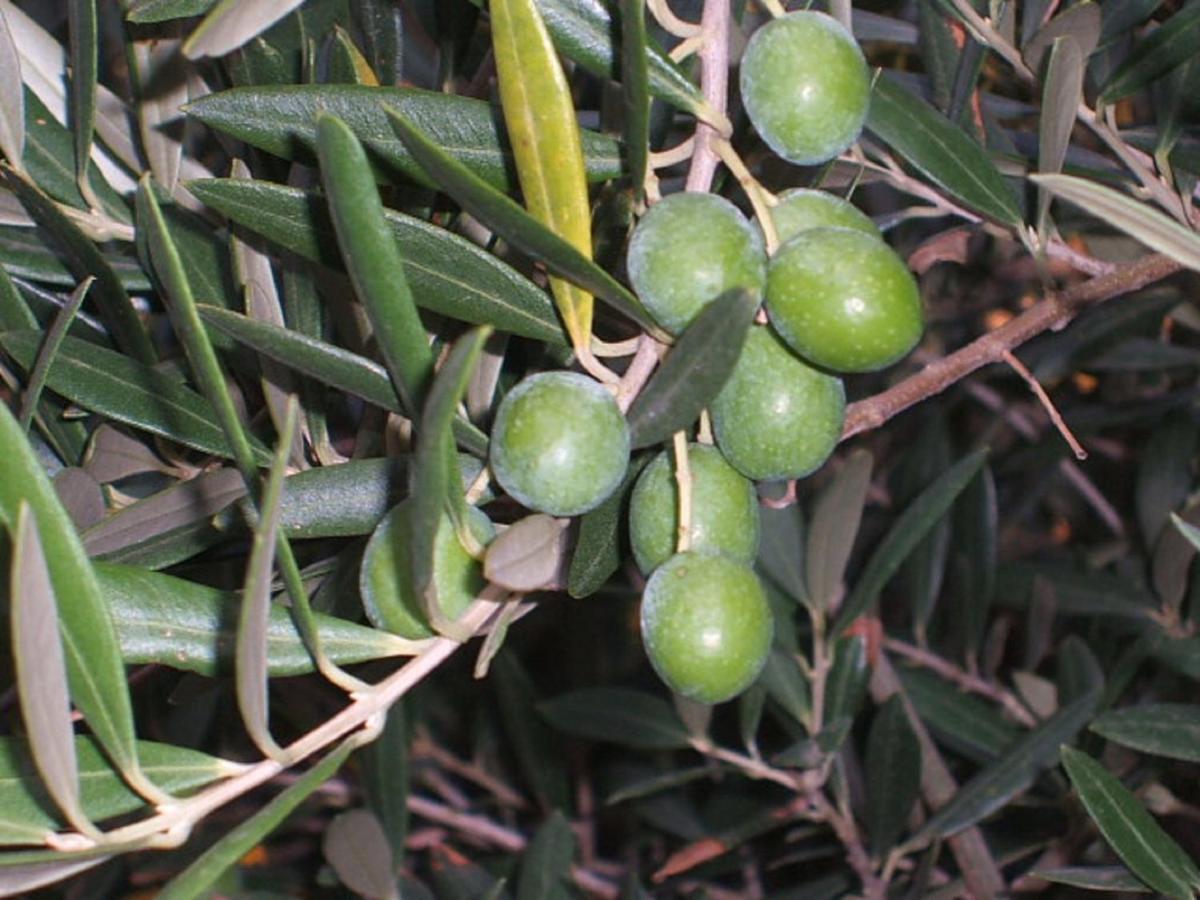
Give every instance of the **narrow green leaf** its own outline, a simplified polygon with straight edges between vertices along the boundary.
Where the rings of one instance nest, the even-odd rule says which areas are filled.
[[[900,694],[893,694],[876,715],[868,736],[865,764],[867,783],[867,821],[873,852],[881,856],[893,846],[904,830],[920,793],[921,757],[920,745],[909,721],[903,698]]]
[[[765,688],[768,696],[783,709],[798,727],[806,727],[811,720],[811,699],[806,678],[793,654],[776,645],[771,651],[760,677],[760,682]]]
[[[447,154],[400,111],[392,107],[385,107],[392,126],[416,161],[438,182],[440,188],[456,200],[463,208],[519,249],[540,260],[558,274],[572,280],[632,319],[653,335],[669,340],[634,296],[607,273],[570,244],[543,226],[510,199],[497,191]]]
[[[561,739],[535,708],[539,698],[538,688],[516,654],[502,650],[492,661],[490,680],[495,692],[500,722],[524,780],[544,809],[564,808],[570,801],[571,790],[566,760],[561,751]]]
[[[834,632],[840,632],[877,600],[884,587],[919,542],[948,511],[955,500],[967,486],[986,460],[987,449],[980,449],[968,455],[953,465],[914,500],[898,518],[872,554],[839,613]]]
[[[581,141],[571,90],[534,0],[490,0],[489,11],[498,88],[525,205],[532,216],[590,260],[592,255],[590,204],[588,200]],[[569,281],[551,277],[550,284],[561,318],[577,352],[590,353],[593,299],[587,291]]]
[[[75,142],[76,176],[82,188],[88,186],[87,175],[95,124],[99,42],[96,0],[68,0],[68,18],[70,69],[70,123]]]
[[[59,626],[58,602],[43,553],[36,520],[28,504],[22,501],[19,508],[13,539],[13,558],[11,576],[11,616],[13,673],[31,755],[48,793],[66,820],[76,830],[95,839],[98,832],[81,808],[67,672]]]
[[[819,609],[829,610],[842,592],[845,571],[859,527],[873,468],[873,458],[867,450],[856,450],[849,455],[834,477],[817,498],[812,515],[805,554],[805,579],[810,597]]]
[[[953,684],[926,670],[898,666],[897,670],[905,690],[922,721],[931,731],[940,744],[978,763],[985,764],[997,758],[1019,738],[1020,730],[1001,715],[996,708],[980,698],[966,693]]]
[[[359,779],[367,808],[372,810],[387,836],[394,860],[402,860],[408,828],[408,815],[407,800],[410,788],[409,748],[411,743],[405,702],[403,698],[386,711],[386,721],[378,738],[355,754],[360,766]]]
[[[526,593],[542,589],[552,583],[562,564],[567,550],[569,519],[556,519],[546,514],[536,513],[514,522],[488,545],[484,558],[484,575],[487,581],[511,591]]]
[[[386,900],[399,900],[400,895],[395,880],[395,864],[390,846],[379,820],[367,809],[352,809],[335,817],[326,830],[322,840],[322,853],[344,885],[361,896]]]
[[[996,590],[998,518],[995,480],[990,465],[985,464],[968,484],[956,501],[952,519],[952,572],[956,592],[960,592],[963,606],[962,629],[970,651],[977,651],[983,643]]]
[[[1089,729],[1110,740],[1146,753],[1200,763],[1200,705],[1161,703],[1128,707],[1105,713],[1091,723]]]
[[[125,19],[136,24],[147,24],[192,17],[204,14],[216,4],[217,0],[132,0],[127,9]]]
[[[234,650],[241,599],[237,592],[226,592],[136,567],[107,563],[94,564],[102,598],[110,608],[120,646],[120,657],[128,665],[156,663],[210,677],[233,674]],[[340,666],[371,660],[412,654],[425,645],[335,617],[314,615],[324,651]],[[268,672],[272,678],[314,672],[313,662],[287,608],[273,603],[268,624]]]
[[[674,432],[690,427],[721,390],[736,365],[760,299],[751,291],[735,289],[726,292],[707,304],[679,338],[655,375],[638,396],[627,413],[632,445],[635,449],[654,445],[669,439]]]
[[[539,704],[538,709],[553,726],[565,733],[600,741],[614,742],[641,749],[677,749],[689,746],[688,733],[669,704],[655,695],[630,689],[597,687],[580,689],[556,696]]]
[[[449,512],[460,540],[468,548],[479,540],[468,529],[462,484],[451,464],[451,423],[490,332],[484,325],[470,331],[456,342],[433,383],[419,426],[411,500],[412,568],[411,576],[415,596],[419,598],[427,618],[437,631],[444,633],[453,629],[440,605],[435,576],[435,539],[442,516]]]
[[[402,248],[404,270],[417,304],[440,314],[475,324],[488,324],[502,331],[557,345],[566,344],[553,304],[543,290],[487,251],[447,230],[387,208],[383,212],[395,240]],[[342,268],[342,261],[336,250],[336,236],[323,196],[268,182],[227,179],[205,179],[189,182],[188,188],[195,196],[236,223],[301,256],[333,268]],[[0,239],[0,260],[5,245]]]
[[[1074,37],[1068,34],[1055,39],[1051,47],[1043,84],[1042,107],[1039,125],[1038,171],[1042,174],[1055,174],[1061,171],[1068,149],[1078,107],[1082,97],[1085,57]],[[1037,230],[1044,240],[1048,237],[1047,229],[1051,195],[1046,189],[1039,189],[1037,216]]]
[[[27,503],[36,518],[55,596],[72,598],[60,611],[60,625],[72,699],[121,772],[136,790],[156,799],[160,796],[139,771],[129,693],[113,621],[93,570],[73,526],[58,501],[53,488],[15,419],[4,405],[0,403],[0,458],[4,459],[4,477],[0,479],[0,517],[11,527],[16,523],[21,505]]]
[[[157,360],[157,356],[144,325],[119,279],[97,247],[56,205],[40,188],[13,170],[4,169],[4,182],[20,199],[32,218],[61,245],[73,274],[80,280],[92,275],[96,278],[95,296],[103,318],[119,346],[138,361],[152,366]]]
[[[645,20],[645,4],[640,0],[622,0],[620,5],[621,23],[622,128],[629,176],[635,198],[641,198],[648,167],[650,110],[649,59],[648,39]]]
[[[1136,45],[1133,50],[1107,80],[1098,99],[1099,104],[1107,105],[1138,91],[1180,64],[1192,58],[1200,35],[1200,5],[1186,4],[1169,19]]]
[[[430,187],[438,187],[436,173],[428,172],[397,137],[384,112],[386,106],[399,111],[447,154],[495,189],[507,192],[516,191],[512,154],[494,105],[478,100],[412,88],[341,85],[283,85],[277,86],[236,88],[202,97],[188,105],[186,113],[215,129],[282,158],[302,160],[315,157],[316,116],[323,111],[347,123],[368,151],[377,180],[390,181],[397,171]],[[582,136],[588,179],[593,182],[610,180],[621,175],[621,157],[615,140],[588,130]]]
[[[756,566],[760,574],[764,575],[772,585],[784,593],[793,602],[807,604],[811,602],[804,576],[806,524],[801,506],[797,503],[781,507],[763,506],[759,509],[760,537]]]
[[[522,857],[519,877],[516,888],[516,900],[555,900],[570,895],[570,872],[575,850],[575,839],[569,823],[560,811],[555,811],[535,833]]]
[[[1038,878],[1054,883],[1095,891],[1146,893],[1151,892],[1144,883],[1122,866],[1103,867],[1099,866],[1089,867],[1078,866],[1043,869],[1036,869],[1029,872],[1027,877]]]
[[[825,718],[826,722],[851,721],[857,716],[865,697],[870,671],[866,641],[862,636],[852,635],[839,638],[834,644],[833,663],[826,684],[826,713]]]
[[[956,200],[1004,224],[1015,227],[1020,225],[1022,218],[1013,193],[986,152],[962,130],[923,101],[882,74],[875,80],[866,126],[933,183]]]
[[[9,275],[48,286],[72,288],[79,282],[71,271],[35,229],[15,226],[0,226],[0,263]],[[151,289],[150,282],[136,260],[112,253],[105,255],[105,259],[126,292],[145,292]]]
[[[1100,3],[1085,0],[1063,10],[1038,30],[1022,50],[1026,63],[1033,72],[1040,71],[1045,53],[1049,51],[1056,39],[1069,35],[1075,42],[1085,61],[1095,49],[1100,38],[1102,23],[1102,9]],[[1111,4],[1105,4],[1103,11],[1104,26],[1107,27]]]
[[[25,126],[24,91],[20,56],[4,11],[0,9],[0,152],[10,164],[20,168],[24,157]]]
[[[1192,483],[1191,463],[1200,439],[1200,429],[1190,416],[1182,411],[1166,414],[1143,443],[1138,461],[1135,483],[1135,504],[1138,525],[1146,546],[1152,548],[1156,545],[1171,512],[1182,508],[1190,492]]]
[[[268,692],[268,636],[276,539],[279,528],[280,503],[285,475],[298,417],[298,408],[294,397],[289,397],[285,422],[263,492],[244,582],[235,649],[236,692],[240,711],[248,733],[258,748],[268,757],[280,759],[284,753],[270,734]]]
[[[102,855],[85,859],[63,859],[59,861],[35,862],[4,867],[0,869],[0,891],[9,896],[22,895],[26,892],[58,882],[97,866],[111,859],[111,855]]]
[[[1135,875],[1152,888],[1170,897],[1188,900],[1194,896],[1192,886],[1200,884],[1200,870],[1182,849],[1140,804],[1135,796],[1095,760],[1080,751],[1064,746],[1061,750],[1062,762],[1085,807],[1107,841]]]
[[[1150,206],[1115,190],[1078,177],[1066,175],[1030,175],[1030,180],[1051,193],[1078,206],[1088,213],[1109,225],[1132,236],[1153,250],[1163,253],[1183,265],[1195,270],[1200,270],[1200,237]]]
[[[44,342],[30,371],[18,418],[22,427],[27,429],[37,408],[41,393],[45,385],[49,369],[73,320],[94,281],[89,275],[74,291],[46,333]]]
[[[176,379],[113,351],[67,336],[63,341],[47,373],[47,387],[84,408],[99,413],[110,419],[159,435],[205,452],[228,457],[231,451],[210,404],[194,391],[178,383]],[[0,334],[0,344],[26,371],[31,369],[37,357],[40,335],[36,332],[22,331]],[[255,440],[250,446],[253,459],[264,463],[271,458],[268,450]]]
[[[184,43],[182,48],[184,55],[193,60],[209,57],[220,57],[237,49],[245,44],[302,4],[304,0],[222,0],[209,12]]]
[[[600,589],[619,567],[621,560],[621,525],[625,520],[630,492],[637,478],[650,459],[648,454],[632,460],[621,485],[601,504],[581,517],[573,555],[568,572],[567,590],[571,596],[578,599],[590,596]]]
[[[335,775],[356,744],[352,737],[330,753],[253,815],[229,831],[184,870],[160,890],[157,896],[162,900],[190,900],[203,894],[233,865],[284,821],[303,801]]]
[[[1071,740],[1093,715],[1099,696],[1093,693],[1073,701],[1015,743],[994,763],[981,771],[963,786],[949,803],[939,809],[905,845],[915,845],[927,838],[951,836],[983,819],[1004,806],[1015,796],[1026,790],[1043,770],[1054,764],[1060,745]]]
[[[378,191],[370,175],[365,152],[347,124],[324,113],[317,119],[317,137],[321,171],[339,244],[357,294],[365,306],[396,389],[408,410],[420,409],[433,371],[433,355],[405,276],[401,256],[384,219]]]

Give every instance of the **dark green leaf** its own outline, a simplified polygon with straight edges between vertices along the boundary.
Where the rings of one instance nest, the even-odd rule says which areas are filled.
[[[1162,703],[1134,706],[1108,712],[1100,716],[1090,724],[1089,728],[1108,739],[1146,753],[1200,763],[1200,705]]]
[[[488,324],[503,331],[559,345],[566,343],[552,303],[545,292],[485,250],[447,230],[385,208],[384,216],[402,250],[404,270],[418,304],[435,312],[475,324]],[[188,183],[190,192],[244,227],[301,256],[340,269],[334,232],[323,196],[261,181],[230,179],[206,179]]]
[[[907,506],[872,554],[838,616],[835,633],[841,631],[876,601],[886,584],[921,540],[947,512],[955,500],[967,486],[986,460],[986,450],[977,450],[954,464]]]
[[[829,609],[841,594],[846,568],[858,531],[872,472],[873,461],[869,451],[857,450],[850,454],[829,484],[822,491],[815,502],[805,555],[805,578],[810,596],[820,609]]]
[[[324,112],[337,117],[349,125],[373,159],[376,178],[389,181],[395,170],[434,187],[422,165],[397,137],[383,111],[387,105],[400,112],[444,151],[494,188],[509,192],[517,189],[511,154],[499,120],[498,110],[487,102],[411,88],[340,85],[286,85],[275,87],[237,88],[209,95],[190,104],[185,111],[209,126],[285,159],[312,159],[315,153],[317,113]],[[586,130],[582,135],[588,180],[603,181],[620,175],[620,154],[613,139]]]
[[[542,261],[552,270],[589,291],[635,321],[652,334],[667,339],[638,300],[607,273],[570,244],[545,227],[505,195],[497,191],[444,151],[421,129],[395,108],[387,107],[386,111],[393,127],[417,162],[437,181],[440,189],[455,199],[465,210],[521,250]]]
[[[77,181],[85,183],[95,124],[99,42],[96,0],[68,0],[68,20],[70,67],[70,122],[74,140]]]
[[[388,708],[386,722],[378,738],[358,752],[357,757],[360,764],[360,779],[366,804],[374,813],[383,828],[388,840],[394,860],[400,860],[404,853],[404,844],[408,829],[407,799],[410,787],[409,735],[407,708],[403,700]]]
[[[64,340],[47,375],[47,387],[80,406],[109,418],[162,436],[192,448],[221,456],[230,456],[231,452],[210,404],[202,397],[173,378],[123,355],[68,336]],[[26,371],[31,367],[38,351],[40,336],[37,332],[22,331],[0,334],[0,344]],[[271,455],[259,442],[252,445],[255,460],[265,464]]]
[[[527,847],[522,859],[516,895],[517,900],[558,900],[572,896],[569,886],[570,880],[570,871],[575,849],[575,841],[570,825],[561,812],[555,811],[537,831]]]
[[[1106,82],[1098,99],[1098,104],[1110,104],[1141,89],[1176,66],[1192,58],[1200,35],[1200,4],[1187,4],[1147,37],[1137,43],[1133,50]]]
[[[1200,435],[1200,431],[1190,415],[1181,412],[1166,416],[1143,445],[1139,455],[1136,480],[1136,505],[1139,527],[1147,547],[1155,546],[1171,512],[1182,505],[1192,486],[1192,462]]]
[[[925,670],[901,666],[896,668],[907,694],[919,716],[941,744],[979,763],[986,763],[995,759],[1018,739],[1020,731],[999,713],[995,707],[978,697],[965,693],[956,686]]]
[[[628,689],[599,687],[580,689],[554,697],[539,704],[538,709],[554,726],[565,733],[594,740],[614,742],[641,749],[674,749],[688,747],[688,733],[669,704],[652,694]]]
[[[384,219],[379,192],[369,172],[366,154],[351,129],[338,118],[321,112],[317,119],[317,139],[321,173],[338,242],[356,293],[366,309],[394,385],[407,410],[420,410],[433,373],[433,354],[404,273],[401,255]]]
[[[96,245],[57,206],[46,194],[23,176],[5,168],[3,181],[20,199],[32,218],[59,242],[72,271],[80,281],[90,275],[96,278],[95,297],[104,320],[119,346],[136,360],[151,366],[157,361],[157,356],[145,327],[128,295]]]
[[[40,236],[40,231],[25,227],[0,225],[0,264],[12,276],[58,287],[72,288],[78,280]],[[150,290],[150,282],[136,261],[127,257],[111,254],[104,257],[123,288],[129,292],[144,292]]]
[[[216,4],[217,0],[132,0],[125,15],[128,21],[136,23],[153,23],[181,18],[187,18],[204,14]]]
[[[953,528],[952,540],[955,583],[963,609],[962,627],[968,646],[972,652],[977,652],[982,645],[994,598],[997,566],[998,515],[995,480],[990,466],[985,464],[967,486],[956,502],[952,518]]]
[[[662,443],[676,432],[690,427],[721,390],[736,365],[760,299],[750,290],[735,289],[724,293],[705,306],[676,342],[655,375],[637,397],[627,413],[632,445],[635,449]]]
[[[1054,883],[1067,885],[1093,891],[1149,893],[1148,889],[1143,882],[1122,866],[1102,867],[1087,867],[1079,866],[1038,869],[1029,872],[1027,877],[1038,878]]]
[[[1000,222],[1014,227],[1020,225],[1022,218],[1013,193],[986,152],[964,132],[926,103],[885,76],[875,79],[866,126],[924,175],[953,198]]]
[[[1007,804],[1012,798],[1026,790],[1043,770],[1055,763],[1060,745],[1071,740],[1093,715],[1099,695],[1093,693],[1080,698],[1060,710],[1009,748],[996,762],[981,771],[963,786],[949,803],[939,809],[908,843],[915,844],[925,838],[951,836],[976,823]]]
[[[807,680],[802,672],[795,656],[779,647],[774,647],[769,655],[759,680],[766,689],[768,696],[781,707],[798,726],[805,727],[811,720],[811,704]]]
[[[869,661],[865,639],[860,636],[846,636],[838,639],[834,644],[833,661],[825,686],[825,720],[831,722],[841,720],[852,721],[858,713],[864,699],[870,675]]]
[[[1045,24],[1024,47],[1023,54],[1026,63],[1032,71],[1039,72],[1045,54],[1057,39],[1064,36],[1070,36],[1076,44],[1081,55],[1085,61],[1096,48],[1100,35],[1102,20],[1107,28],[1110,12],[1106,3],[1102,15],[1101,4],[1093,2],[1081,2],[1068,7]]]
[[[1065,745],[1062,749],[1062,762],[1085,807],[1107,841],[1137,877],[1156,890],[1171,897],[1189,900],[1193,897],[1192,885],[1200,885],[1200,871],[1188,856],[1141,805],[1133,794],[1123,786],[1119,780],[1086,754]]]
[[[1058,700],[1060,705],[1069,704],[1079,697],[1089,693],[1103,691],[1105,684],[1105,675],[1104,670],[1086,641],[1075,635],[1070,635],[1059,645],[1057,654],[1058,662],[1057,674]]]
[[[48,801],[26,744],[16,738],[4,737],[0,739],[0,845],[41,844],[48,833],[64,824],[49,812]],[[92,737],[76,736],[74,740],[81,804],[86,815],[94,821],[100,821],[146,808],[145,801],[132,792],[107,760],[102,749]],[[162,789],[172,794],[182,793],[236,773],[242,766],[194,750],[139,740],[136,749],[145,775]]]
[[[278,826],[310,795],[336,774],[354,746],[352,738],[330,753],[259,810],[226,833],[183,871],[160,890],[157,896],[163,900],[189,900],[202,894],[220,878],[222,874]]]
[[[599,590],[619,567],[621,560],[621,525],[625,518],[630,490],[650,458],[648,454],[632,460],[620,486],[601,504],[581,517],[574,550],[568,573],[567,592],[576,599],[587,597]]]
[[[126,665],[156,663],[207,676],[231,673],[237,619],[241,603],[239,595],[135,567],[96,562],[95,569],[101,595],[110,610],[120,644],[120,656]],[[325,653],[340,665],[410,654],[415,645],[393,635],[334,617],[317,615],[316,620]],[[271,606],[268,628],[269,672],[272,678],[313,672],[313,662],[287,609],[277,604]]]
[[[1044,81],[1042,110],[1039,125],[1038,172],[1052,174],[1061,171],[1068,149],[1078,107],[1082,97],[1085,56],[1074,36],[1066,34],[1056,39],[1051,47]],[[1046,237],[1051,196],[1047,191],[1039,190],[1037,227],[1038,233]],[[1095,8],[1093,3],[1083,3],[1079,8]]]
[[[648,41],[645,19],[645,4],[640,0],[622,0],[620,5],[621,27],[622,124],[629,176],[635,196],[641,198],[648,165],[650,109],[650,95],[648,67]]]
[[[491,678],[495,689],[500,720],[524,779],[544,809],[564,808],[570,800],[570,784],[559,737],[537,712],[538,695],[536,686],[516,655],[502,650],[492,661]]]
[[[756,567],[773,585],[795,602],[808,604],[811,596],[806,587],[804,574],[806,551],[805,543],[806,525],[801,507],[797,502],[783,507],[762,506],[759,510],[760,536]]]
[[[921,749],[909,721],[904,701],[900,694],[893,694],[876,715],[869,732],[865,759],[867,804],[867,821],[873,853],[882,855],[893,846],[905,828],[920,791],[921,777]]]

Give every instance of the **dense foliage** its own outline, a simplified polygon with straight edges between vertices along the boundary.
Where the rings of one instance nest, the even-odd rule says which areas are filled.
[[[1200,4],[1157,0],[930,0],[807,8],[774,0],[28,0],[0,0],[0,633],[7,689],[0,697],[0,894],[91,896],[641,897],[998,897],[1014,891],[1126,891],[1190,898],[1200,889],[1200,640],[1196,270]]]

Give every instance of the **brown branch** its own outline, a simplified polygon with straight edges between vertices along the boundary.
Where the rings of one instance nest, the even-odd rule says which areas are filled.
[[[1141,288],[1170,276],[1183,268],[1180,264],[1162,254],[1152,254],[1137,261],[1073,286],[1058,294],[1053,294],[1034,307],[955,352],[931,363],[915,374],[885,391],[849,406],[842,434],[843,439],[877,428],[909,407],[938,394],[982,367],[1002,361],[1005,354],[1045,331],[1062,328],[1085,307]]]
[[[701,87],[707,104],[717,113],[724,115],[727,104],[729,57],[730,0],[706,0],[701,21],[701,45],[699,51]],[[686,191],[708,192],[720,160],[714,143],[723,137],[717,129],[704,122],[697,122],[693,154],[685,186]]]

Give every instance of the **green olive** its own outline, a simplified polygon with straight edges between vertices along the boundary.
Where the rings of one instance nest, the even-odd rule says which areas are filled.
[[[780,243],[784,243],[804,231],[815,227],[842,227],[854,229],[882,240],[880,231],[871,219],[851,203],[827,191],[799,188],[780,194],[778,205],[771,208],[771,215]]]

